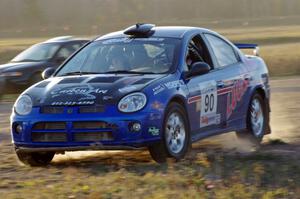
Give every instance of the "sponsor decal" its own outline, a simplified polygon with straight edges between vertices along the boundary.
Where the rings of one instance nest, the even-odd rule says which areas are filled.
[[[130,38],[115,38],[117,39],[112,39],[106,40],[101,43],[106,44],[122,43],[129,43],[133,41],[150,41],[159,42],[164,41],[164,38],[135,38],[134,40]]]
[[[51,105],[54,106],[67,106],[82,105],[92,105],[96,102],[92,101],[54,101],[56,102],[52,102]]]
[[[230,93],[232,90],[232,86],[228,87],[220,89],[219,89],[217,93],[219,94],[217,95],[222,95]]]
[[[154,94],[155,95],[160,93],[166,89],[171,89],[178,88],[184,85],[184,82],[181,80],[177,80],[175,81],[167,82],[159,85],[152,89]]]
[[[164,106],[163,104],[157,101],[154,101],[151,105],[152,108],[156,110],[162,111]]]
[[[215,114],[217,115],[213,115],[205,116],[201,117],[200,125],[201,124],[202,124],[202,128],[203,127],[215,124],[220,124],[221,116],[220,114]]]
[[[95,88],[90,85],[91,84],[88,84],[84,85],[69,87],[65,87],[56,89],[52,91],[51,92],[51,97],[54,98],[59,97],[63,97],[66,95],[81,95],[82,97],[78,99],[79,101],[90,100],[96,99],[96,96],[93,94],[105,94],[109,91],[107,90],[103,90],[99,88]]]
[[[159,85],[156,87],[152,89],[154,94],[155,95],[156,95],[165,90],[165,86],[161,84],[162,85]]]
[[[150,113],[149,116],[149,120],[160,120],[162,117],[162,115],[158,113]]]
[[[174,88],[180,87],[185,84],[184,83],[182,80],[175,80],[177,81],[168,82],[163,84],[169,89],[173,89]]]
[[[148,132],[152,134],[151,135],[155,136],[159,135],[160,130],[158,128],[154,127],[149,127]]]
[[[201,101],[201,95],[196,95],[198,96],[195,96],[188,98],[188,104],[194,103],[200,101]]]
[[[231,92],[227,94],[227,118],[229,118],[230,117],[232,113],[235,109],[237,105],[241,100],[247,90],[249,84],[249,80],[237,80],[231,88]]]

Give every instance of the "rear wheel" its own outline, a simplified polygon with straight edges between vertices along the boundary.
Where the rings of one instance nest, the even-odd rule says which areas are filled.
[[[188,124],[188,120],[184,108],[180,104],[176,103],[171,103],[168,107],[165,115],[163,127],[162,138],[160,142],[154,145],[149,147],[149,150],[152,157],[156,162],[161,163],[165,162],[168,156],[175,159],[179,160],[183,158],[187,152],[190,146],[190,136]]]
[[[27,165],[34,166],[45,166],[49,164],[52,160],[55,154],[55,152],[22,152],[16,151],[17,156],[19,160],[23,163]]]
[[[258,145],[260,144],[262,140],[264,135],[266,134],[267,128],[267,110],[266,103],[264,103],[264,100],[260,94],[256,93],[257,94],[254,94],[249,105],[247,116],[247,129],[242,131],[236,132],[237,137],[240,139],[244,140],[246,139],[252,142],[253,144]]]

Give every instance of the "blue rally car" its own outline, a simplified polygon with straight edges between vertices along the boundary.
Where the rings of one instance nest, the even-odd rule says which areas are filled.
[[[129,149],[148,148],[153,159],[158,162],[164,162],[167,158],[182,159],[189,149],[192,143],[206,137],[228,132],[235,131],[238,137],[242,139],[247,138],[259,144],[264,135],[270,133],[269,120],[269,104],[270,94],[268,70],[263,60],[257,56],[244,55],[238,48],[258,48],[252,44],[233,44],[225,38],[217,33],[206,29],[191,27],[156,27],[150,24],[137,24],[122,31],[104,35],[90,42],[73,55],[56,70],[49,68],[44,71],[43,76],[45,80],[34,85],[21,94],[15,103],[11,119],[11,132],[13,141],[18,158],[23,162],[33,166],[49,164],[56,153],[62,153],[66,151],[113,149]]]

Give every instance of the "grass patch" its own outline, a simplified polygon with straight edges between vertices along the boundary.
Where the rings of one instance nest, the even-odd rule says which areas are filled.
[[[240,158],[231,154],[216,152],[214,157],[211,161],[205,151],[201,153],[193,151],[185,160],[177,163],[171,161],[163,165],[158,165],[149,159],[146,152],[133,152],[133,155],[144,160],[144,163],[139,163],[133,164],[128,157],[120,161],[124,155],[123,153],[116,154],[110,158],[120,160],[114,164],[109,164],[106,157],[97,157],[95,162],[74,162],[60,162],[52,165],[46,168],[34,168],[22,170],[17,169],[13,175],[17,183],[7,180],[0,186],[11,191],[6,193],[6,198],[14,198],[18,196],[25,198],[36,196],[40,198],[52,198],[54,194],[59,198],[163,198],[265,198],[269,199],[274,198],[295,198],[300,194],[299,185],[299,161],[293,161],[289,159],[282,158],[265,160],[265,159]],[[109,169],[105,171],[100,169],[104,164]],[[26,175],[22,176],[22,172],[26,172]],[[80,166],[85,163],[84,168]],[[292,171],[295,175],[290,175]]]

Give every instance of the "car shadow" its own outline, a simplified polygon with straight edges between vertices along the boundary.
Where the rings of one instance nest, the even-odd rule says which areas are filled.
[[[54,159],[51,163],[51,167],[55,167],[61,169],[69,167],[75,167],[78,169],[89,169],[90,173],[95,174],[99,174],[106,173],[110,171],[114,171],[122,169],[126,169],[127,171],[131,171],[142,174],[151,171],[166,171],[168,166],[165,164],[158,164],[152,160],[151,156],[147,150],[140,150],[136,151],[108,151],[86,152],[81,153],[76,152],[66,153],[63,155],[56,155]]]

